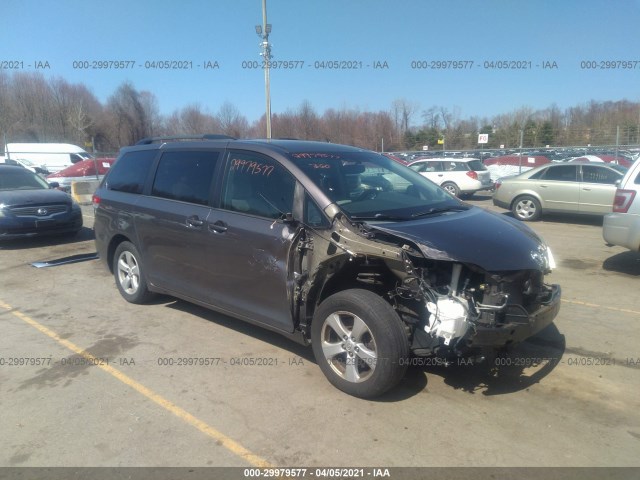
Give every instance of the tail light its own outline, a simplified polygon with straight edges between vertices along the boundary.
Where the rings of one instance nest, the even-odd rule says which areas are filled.
[[[96,207],[100,204],[101,199],[98,195],[94,194],[92,197],[92,202],[95,208]]]
[[[495,190],[499,189],[502,184],[503,183],[499,180],[496,180],[494,184],[494,188]]]
[[[613,212],[620,213],[627,213],[630,207],[633,202],[636,192],[633,190],[629,190],[617,189],[615,195],[613,205]]]
[[[478,178],[478,174],[474,171],[468,171],[467,170],[466,175],[475,180],[479,179]]]

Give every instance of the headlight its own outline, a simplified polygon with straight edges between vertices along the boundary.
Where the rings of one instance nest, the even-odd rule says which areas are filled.
[[[545,272],[549,272],[556,268],[555,260],[551,251],[549,247],[542,244],[540,244],[537,249],[531,252],[531,257],[538,265],[541,270]]]
[[[547,249],[547,261],[549,269],[552,270],[556,268],[556,263],[554,257],[550,248],[548,246]]]

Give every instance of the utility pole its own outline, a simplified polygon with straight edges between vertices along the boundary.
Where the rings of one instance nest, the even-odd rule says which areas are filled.
[[[522,173],[522,159],[523,139],[523,129],[521,129],[520,132],[520,137],[519,148],[520,152],[519,159],[519,173]]]
[[[262,25],[258,25],[255,27],[255,31],[262,40],[260,44],[262,51],[261,56],[263,57],[265,76],[265,87],[266,109],[266,135],[267,139],[271,139],[271,111],[270,88],[270,61],[272,57],[271,52],[271,46],[269,42],[269,36],[272,26],[267,23],[267,17],[266,0],[262,0]]]

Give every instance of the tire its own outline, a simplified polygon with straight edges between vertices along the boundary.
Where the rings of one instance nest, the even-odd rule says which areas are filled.
[[[362,398],[371,398],[379,396],[393,387],[402,379],[407,368],[409,352],[408,338],[402,322],[391,305],[377,295],[367,290],[351,289],[334,294],[323,301],[316,310],[311,326],[312,346],[315,358],[323,373],[333,385],[347,394]]]
[[[524,221],[536,221],[541,217],[542,211],[541,206],[538,200],[532,196],[524,195],[515,199],[512,205],[512,214],[518,219]]]
[[[141,263],[141,257],[135,245],[128,241],[124,241],[118,245],[115,251],[113,259],[113,272],[118,289],[125,300],[131,303],[138,304],[144,304],[154,296],[148,289],[144,268]]]
[[[451,182],[446,182],[441,185],[443,189],[449,193],[454,196],[459,196],[460,190],[458,186],[455,183]]]

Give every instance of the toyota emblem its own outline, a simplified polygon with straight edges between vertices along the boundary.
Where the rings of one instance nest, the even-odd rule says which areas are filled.
[[[40,216],[44,216],[48,214],[48,213],[47,209],[43,208],[39,208],[37,211],[37,214]]]

